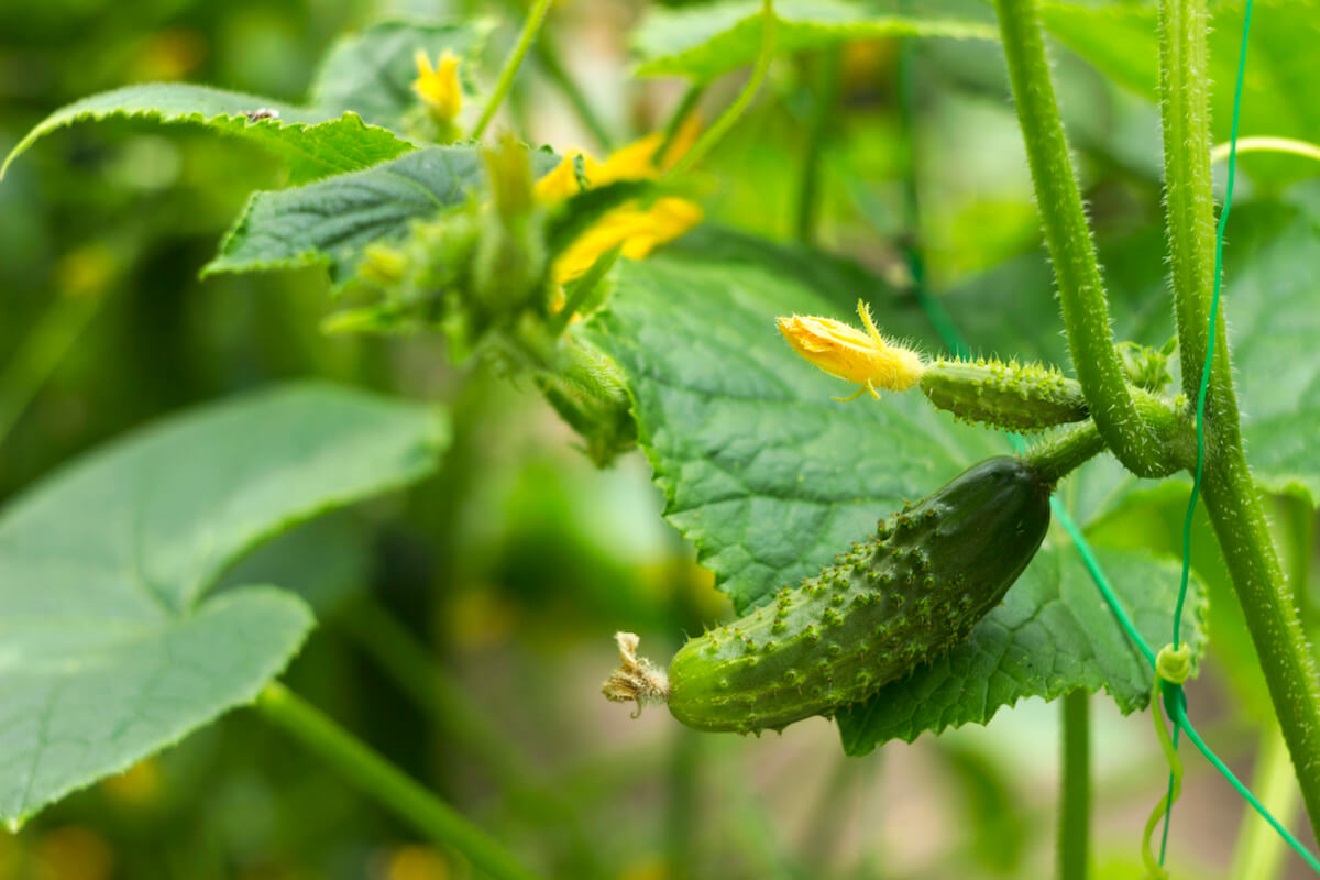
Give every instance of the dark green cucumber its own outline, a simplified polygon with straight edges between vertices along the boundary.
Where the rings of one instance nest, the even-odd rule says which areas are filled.
[[[748,732],[779,728],[812,715],[832,715],[836,708],[861,700],[957,643],[998,603],[1038,550],[1048,527],[1051,482],[1020,458],[996,457],[975,465],[925,499],[880,522],[875,537],[855,545],[817,576],[808,577],[797,589],[782,588],[772,602],[731,623],[688,641],[674,657],[669,672],[669,709],[681,723],[700,730]]]

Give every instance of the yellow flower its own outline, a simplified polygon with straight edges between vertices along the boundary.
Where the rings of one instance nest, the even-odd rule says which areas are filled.
[[[618,246],[622,255],[631,259],[642,259],[657,246],[679,237],[702,220],[703,213],[696,203],[676,197],[664,197],[643,208],[637,202],[627,203],[607,212],[559,255],[554,266],[554,281],[561,285],[582,276],[606,252]],[[689,117],[682,125],[662,158],[655,156],[664,140],[664,132],[655,132],[621,148],[602,162],[580,151],[571,153],[552,171],[535,184],[535,197],[545,202],[554,202],[576,195],[581,188],[574,166],[574,158],[580,154],[588,187],[596,187],[627,180],[655,179],[672,167],[693,144],[699,131],[699,122]]]
[[[666,197],[657,200],[645,210],[629,203],[609,211],[583,233],[555,260],[554,271],[556,283],[562,284],[584,275],[603,254],[619,246],[621,255],[633,259],[643,259],[657,246],[678,237],[700,222],[702,211],[696,204],[680,198]]]
[[[902,392],[920,381],[925,365],[919,353],[891,343],[879,334],[863,302],[859,300],[858,313],[865,327],[863,331],[842,322],[827,318],[804,316],[780,317],[777,322],[778,329],[798,354],[828,374],[863,386],[849,400],[865,392],[879,398],[877,387]]]
[[[437,121],[451,124],[458,116],[462,103],[462,92],[458,72],[461,58],[447,49],[441,54],[434,69],[425,50],[417,50],[415,57],[419,75],[412,85],[415,91]]]

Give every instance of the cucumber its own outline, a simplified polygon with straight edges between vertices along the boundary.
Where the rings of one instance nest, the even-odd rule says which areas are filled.
[[[1037,364],[1006,363],[999,361],[955,361],[939,359],[927,365],[921,379],[921,390],[935,406],[953,413],[962,420],[1020,431],[1040,430],[1088,418],[1089,410],[1078,382],[1055,369]]]
[[[1021,458],[1003,456],[981,461],[917,504],[879,522],[877,535],[836,558],[833,564],[795,589],[783,587],[772,601],[740,619],[688,641],[674,657],[669,670],[667,702],[675,719],[694,729],[746,733],[779,728],[814,715],[831,716],[837,708],[863,699],[959,642],[997,604],[1032,559],[1044,538],[1050,518],[1048,499],[1054,483]]]

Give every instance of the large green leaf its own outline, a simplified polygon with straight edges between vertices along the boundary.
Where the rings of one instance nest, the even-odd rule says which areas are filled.
[[[1320,104],[1311,99],[1314,76],[1314,48],[1320,41],[1320,0],[1258,3],[1251,30],[1240,127],[1242,136],[1261,135],[1286,136],[1320,143]],[[1154,101],[1158,77],[1158,34],[1155,2],[1114,4],[1049,3],[1042,10],[1043,19],[1054,35],[1117,81]],[[1242,34],[1243,2],[1214,3],[1208,67],[1196,74],[1215,84],[1212,91],[1211,124],[1217,142],[1229,140],[1235,80]],[[1243,158],[1256,177],[1312,175],[1314,171],[1306,160],[1253,157]]]
[[[12,161],[42,136],[77,122],[119,118],[141,119],[161,124],[201,125],[220,134],[248,139],[287,163],[291,181],[300,182],[370,166],[413,149],[411,145],[387,129],[365,123],[356,113],[297,107],[257,96],[195,85],[158,83],[124,88],[95,95],[64,107],[41,122],[16,145],[0,167],[0,176]],[[274,111],[275,116],[254,119],[258,111]]]
[[[0,818],[15,824],[70,791],[124,769],[234,706],[251,700],[287,664],[313,622],[302,600],[268,585],[250,585],[203,597],[231,563],[255,544],[312,515],[417,479],[432,469],[447,432],[435,412],[332,387],[305,385],[249,396],[179,416],[94,453],[34,487],[0,515]]]
[[[415,58],[417,51],[425,52],[432,64],[446,49],[470,61],[468,65],[477,62],[492,23],[476,21],[447,23],[385,22],[376,24],[362,33],[345,37],[335,44],[328,53],[311,91],[310,103],[318,107],[355,112],[368,122],[405,133],[409,115],[419,106],[412,84],[418,74]]]
[[[782,584],[794,584],[873,531],[876,519],[908,500],[924,496],[971,463],[1008,446],[998,435],[956,424],[916,394],[840,403],[830,398],[848,390],[797,358],[774,330],[773,317],[794,312],[846,317],[846,313],[808,285],[809,274],[784,271],[780,266],[804,263],[802,253],[786,260],[763,244],[768,268],[669,257],[623,266],[609,312],[597,318],[595,337],[625,370],[634,396],[640,443],[667,498],[667,517],[686,535],[741,614]],[[983,632],[966,643],[969,651],[990,650],[986,637],[1014,627],[1026,616],[1057,606],[1104,631],[1092,640],[1099,648],[1049,677],[1004,677],[993,664],[970,669],[962,687],[991,695],[988,702],[953,707],[932,727],[985,720],[987,711],[1028,696],[1053,696],[1071,688],[1111,688],[1127,711],[1141,704],[1148,684],[1115,622],[1105,615],[1097,592],[1073,589],[1054,553],[1045,553],[1007,603],[987,617]],[[1119,558],[1115,585],[1124,604],[1146,616],[1159,612],[1148,596],[1154,582],[1168,584],[1166,568],[1143,556]],[[912,310],[884,294],[871,298],[883,326],[911,326]],[[1041,644],[1027,661],[1049,671],[1060,646]],[[843,278],[837,268],[826,265],[820,278]]]
[[[443,209],[459,205],[482,185],[484,173],[478,146],[469,144],[421,149],[372,168],[289,189],[256,192],[222,244],[218,256],[203,269],[203,276],[223,272],[245,272],[325,264],[336,282],[346,280],[357,266],[363,247],[375,242],[399,242],[407,236],[411,221],[435,217]],[[557,165],[560,159],[547,151],[532,152],[534,169],[538,177]]]
[[[160,124],[201,125],[217,133],[250,140],[286,163],[293,184],[366,168],[411,151],[409,116],[421,110],[411,84],[417,77],[415,54],[422,50],[433,62],[445,49],[472,58],[480,52],[491,26],[483,22],[439,23],[384,22],[340,41],[330,50],[319,72],[307,106],[297,106],[264,97],[191,84],[155,83],[131,86],[87,97],[55,112],[25,136],[0,166],[0,177],[12,161],[44,135],[78,122],[120,118],[139,119]]]
[[[868,753],[878,745],[895,738],[910,742],[925,731],[937,732],[969,723],[986,724],[1000,709],[1029,694],[1052,700],[1080,687],[1090,692],[1106,691],[1124,714],[1146,707],[1153,685],[1152,670],[1114,621],[1073,547],[1045,547],[1004,599],[1004,603],[978,625],[967,640],[904,679],[887,685],[867,700],[840,713],[837,720],[846,753],[856,756]],[[1108,577],[1122,589],[1125,608],[1148,644],[1157,649],[1169,641],[1179,579],[1179,565],[1130,551],[1101,551],[1097,556]],[[1204,649],[1206,604],[1198,586],[1185,613],[1183,633],[1197,658]]]
[[[715,3],[669,8],[657,5],[634,34],[633,47],[640,60],[637,73],[644,76],[685,76],[702,82],[753,62],[760,48],[762,29],[760,0],[723,0]],[[945,13],[938,4],[913,4],[913,11],[889,12],[841,0],[779,0],[773,7],[776,18],[775,52],[788,52],[816,49],[851,41],[890,36],[949,37],[967,39],[996,39],[998,34],[990,17],[969,19],[960,13]]]

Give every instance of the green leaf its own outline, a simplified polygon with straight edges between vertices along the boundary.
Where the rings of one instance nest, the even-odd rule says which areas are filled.
[[[749,267],[655,259],[643,264],[624,263],[609,310],[599,321],[598,343],[623,367],[633,392],[640,439],[668,501],[667,517],[696,545],[699,559],[716,573],[719,585],[743,612],[783,583],[797,583],[854,540],[873,530],[878,514],[923,496],[978,459],[1007,448],[996,436],[957,424],[917,395],[886,395],[879,404],[869,399],[840,403],[832,398],[854,390],[796,357],[774,328],[776,314],[840,314],[801,284]]]
[[[1090,692],[1106,691],[1124,714],[1147,707],[1153,684],[1153,671],[1122,632],[1071,545],[1044,548],[998,607],[975,628],[970,636],[942,658],[921,666],[905,679],[887,685],[869,699],[839,713],[837,719],[846,754],[859,757],[892,738],[911,742],[924,731],[938,732],[970,723],[985,724],[1001,709],[1029,695],[1052,700],[1080,687]],[[1100,565],[1122,595],[1123,605],[1148,644],[1156,649],[1169,641],[1179,579],[1179,565],[1129,551],[1099,551]],[[1207,606],[1198,583],[1185,612],[1183,632],[1195,658],[1204,650]]]
[[[1302,0],[1298,2],[1270,4],[1267,13],[1254,17],[1248,47],[1248,64],[1242,100],[1241,134],[1291,137],[1314,143],[1320,142],[1320,103],[1300,97],[1312,94],[1314,75],[1314,48],[1320,41],[1320,1]],[[1055,36],[1119,83],[1154,101],[1157,96],[1158,67],[1157,16],[1155,3],[1115,4],[1049,3],[1042,8],[1043,21]],[[1219,86],[1212,90],[1210,119],[1215,142],[1225,142],[1229,139],[1235,82],[1242,34],[1243,2],[1239,0],[1212,5],[1208,68],[1200,74]],[[1315,173],[1309,160],[1254,155],[1241,159],[1254,177],[1284,180]]]
[[[375,24],[362,33],[342,38],[329,51],[312,88],[310,103],[317,107],[358,113],[367,122],[400,132],[408,131],[408,116],[420,106],[412,86],[418,75],[415,53],[422,50],[433,64],[446,49],[466,60],[459,68],[462,75],[477,62],[493,25],[488,21],[441,23],[385,22]]]
[[[678,7],[655,7],[633,36],[633,48],[641,60],[636,72],[643,76],[684,76],[704,82],[753,62],[759,51],[762,33],[760,0],[725,0],[715,3]],[[920,11],[885,12],[840,0],[778,0],[773,7],[776,18],[775,51],[781,54],[833,46],[846,42],[896,36],[944,37],[964,39],[997,39],[992,16],[972,21],[957,13],[943,14],[939,4],[922,3]]]
[[[459,205],[482,187],[484,171],[478,146],[469,144],[422,149],[366,170],[338,176],[301,187],[255,193],[221,245],[219,255],[201,270],[204,275],[326,265],[335,284],[348,280],[357,266],[364,247],[375,242],[395,243],[406,239],[412,220],[433,218],[445,209]],[[543,175],[559,163],[559,158],[545,150],[531,153],[535,176]]]
[[[202,126],[223,135],[248,139],[285,162],[294,183],[367,167],[410,151],[413,146],[385,128],[367,124],[355,113],[296,107],[258,96],[195,85],[161,83],[133,86],[91,96],[62,108],[41,122],[17,144],[0,167],[0,177],[15,158],[46,134],[81,121],[95,121],[112,118],[142,119],[160,124],[185,124]],[[260,110],[274,111],[278,117],[255,120],[248,117]]]
[[[760,244],[762,268],[752,260],[752,242],[726,239],[710,252],[742,255],[739,263],[706,262],[693,255],[622,264],[611,307],[592,324],[596,341],[616,359],[630,382],[641,445],[667,498],[666,516],[696,546],[698,555],[743,614],[781,584],[794,584],[829,563],[838,552],[873,532],[877,518],[930,492],[975,461],[1007,450],[1002,436],[957,424],[913,393],[840,403],[830,398],[850,390],[799,359],[774,330],[774,317],[792,313],[849,317],[836,287],[827,298],[809,279],[831,286],[851,277],[845,296],[868,290],[878,325],[897,335],[921,335],[922,314],[862,272],[816,256],[820,271],[812,273],[807,252]],[[1053,696],[1075,687],[1109,687],[1124,708],[1139,706],[1139,667],[1092,585],[1084,592],[1058,551],[1045,553],[984,624],[986,636],[1011,628],[1036,612],[1048,618],[1057,604],[1074,610],[1098,629],[1094,662],[1079,661],[1055,675],[1005,678],[993,664],[975,669],[961,684],[972,693],[993,692],[995,707],[1029,696]],[[1152,582],[1173,588],[1167,567],[1142,556],[1115,557],[1114,581],[1122,601],[1143,620],[1156,617],[1153,602],[1173,602],[1170,590],[1151,598]],[[1070,647],[1041,643],[1026,660],[1049,673],[1053,657]],[[981,720],[987,708],[978,703],[942,715],[941,725]],[[1187,637],[1199,648],[1202,638],[1192,616]],[[989,650],[973,635],[968,650]]]
[[[248,396],[175,417],[95,452],[32,488],[0,515],[0,819],[16,825],[46,804],[158,751],[231,707],[250,701],[288,663],[313,622],[302,600],[268,585],[250,585],[203,598],[227,567],[253,545],[313,515],[418,479],[432,469],[447,432],[435,412],[332,387],[307,384]]]

